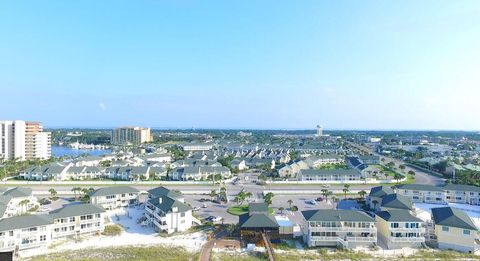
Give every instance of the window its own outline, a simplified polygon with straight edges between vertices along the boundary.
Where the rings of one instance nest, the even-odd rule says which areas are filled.
[[[470,230],[464,229],[463,232],[464,235],[470,235]]]
[[[9,236],[13,236],[14,235],[14,231],[9,231]]]
[[[95,214],[96,219],[97,218],[100,218],[101,216],[101,215],[97,213],[98,214]]]
[[[445,226],[442,226],[442,231],[447,232],[449,231],[449,227]]]
[[[399,223],[391,223],[391,228],[399,228]]]
[[[69,227],[70,231],[73,231],[75,228],[75,226],[71,226]]]
[[[69,222],[75,222],[75,217],[70,217],[69,220]]]
[[[41,235],[40,237],[40,241],[46,241],[46,235]]]
[[[181,217],[185,217],[185,212],[182,212],[181,215]]]

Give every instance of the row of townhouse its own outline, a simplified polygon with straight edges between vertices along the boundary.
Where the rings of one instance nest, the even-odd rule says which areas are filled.
[[[94,190],[90,195],[89,193],[90,203],[97,205],[109,210],[121,207],[125,207],[137,204],[140,191],[134,187],[126,186],[112,186],[108,187],[105,187]]]
[[[278,171],[280,177],[288,178],[289,177],[295,177],[299,174],[301,170],[315,169],[323,165],[332,164],[341,164],[345,163],[345,157],[340,155],[334,154],[323,154],[321,155],[316,155],[307,157],[303,160],[299,160],[281,167]]]
[[[145,203],[145,213],[146,225],[154,227],[154,231],[170,233],[186,231],[192,227],[193,218],[192,213],[192,208],[186,204],[183,195],[179,192],[173,191],[163,187],[158,187],[148,191],[148,198]]]
[[[297,179],[300,181],[336,181],[340,182],[345,181],[352,181],[361,180],[362,176],[360,172],[354,169],[306,169],[300,171]]]
[[[367,247],[382,243],[389,249],[412,248],[421,248],[428,241],[441,249],[450,249],[465,252],[474,252],[479,249],[478,240],[478,229],[470,218],[463,212],[457,209],[449,207],[432,208],[432,217],[431,232],[427,231],[428,227],[427,223],[413,215],[411,211],[400,209],[390,209],[377,212],[374,219],[363,211],[349,210],[337,210],[327,209],[302,211],[303,221],[301,226],[306,244],[310,247],[337,247],[346,248]]]
[[[212,176],[220,175],[224,179],[231,177],[231,171],[227,167],[219,166],[195,166],[193,167],[189,167],[177,168],[172,171],[170,178],[174,180],[202,180],[211,179]]]
[[[401,185],[396,188],[397,193],[410,198],[413,202],[424,203],[439,204],[456,203],[476,205],[480,205],[480,187],[467,185],[449,184],[440,187],[431,185],[409,184]]]
[[[104,211],[101,207],[90,204],[75,204],[65,206],[48,214],[38,215],[24,215],[5,218],[0,220],[0,251],[18,251],[36,248],[46,248],[59,239],[76,237],[86,235],[101,233],[104,229]]]
[[[396,192],[391,188],[387,186],[380,186],[372,188],[367,198],[367,203],[370,208],[376,212],[377,227],[379,230],[379,239],[383,240],[388,248],[416,247],[420,244],[427,242],[441,249],[451,249],[466,252],[474,252],[479,249],[478,242],[479,236],[477,227],[468,215],[464,212],[458,209],[446,206],[446,207],[431,208],[431,220],[421,220],[415,216],[414,203],[425,202],[439,204],[448,204],[449,200],[445,196],[449,190],[441,190],[437,187],[428,185],[402,185],[396,188]],[[447,185],[441,188],[453,188]],[[468,201],[463,199],[462,204]],[[474,188],[467,188],[470,191]],[[459,189],[457,185],[454,189]]]

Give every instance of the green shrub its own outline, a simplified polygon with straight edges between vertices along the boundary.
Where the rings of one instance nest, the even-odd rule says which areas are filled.
[[[123,229],[120,225],[116,225],[117,224],[113,225],[109,225],[105,226],[104,232],[101,234],[108,236],[117,236],[121,234],[123,230]]]

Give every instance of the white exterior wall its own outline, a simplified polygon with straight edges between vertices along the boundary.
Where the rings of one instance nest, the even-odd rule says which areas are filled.
[[[42,226],[38,226],[29,228],[22,229],[18,229],[7,231],[0,231],[0,251],[11,251],[15,250],[17,246],[19,250],[29,249],[34,248],[44,247],[48,246],[51,242],[51,225],[46,225]]]
[[[120,194],[104,196],[95,197],[91,197],[90,202],[93,204],[100,205],[105,209],[114,209],[116,208],[129,206],[131,203],[131,201],[136,201],[138,197],[138,193],[123,193],[125,194]]]
[[[52,233],[52,238],[55,239],[65,237],[76,236],[90,234],[95,234],[100,233],[104,230],[105,226],[104,219],[104,213],[96,213],[87,215],[75,216],[55,219],[51,229]]]

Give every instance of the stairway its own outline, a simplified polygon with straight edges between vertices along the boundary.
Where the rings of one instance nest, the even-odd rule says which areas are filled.
[[[269,261],[275,261],[275,258],[273,254],[273,248],[271,244],[270,240],[268,236],[265,232],[261,232],[262,238],[265,244],[265,247],[267,251],[269,259]]]

